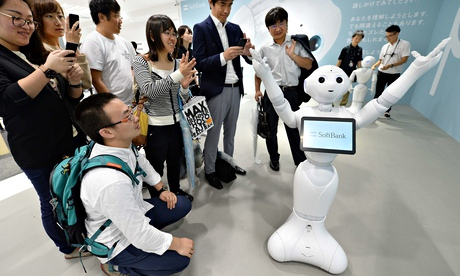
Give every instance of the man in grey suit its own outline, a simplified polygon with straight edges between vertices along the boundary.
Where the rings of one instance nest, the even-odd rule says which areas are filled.
[[[212,12],[209,17],[194,26],[193,35],[194,54],[197,62],[196,68],[202,75],[200,80],[201,94],[205,96],[214,122],[214,127],[207,132],[204,154],[205,166],[205,176],[210,185],[217,189],[223,189],[222,185],[215,173],[215,165],[221,129],[223,125],[224,131],[223,143],[225,153],[233,157],[234,149],[234,139],[239,112],[241,95],[244,95],[242,70],[239,56],[240,58],[241,54],[250,65],[249,48],[253,47],[248,38],[243,47],[238,45],[240,39],[246,38],[239,26],[227,21],[234,0],[208,0]],[[236,166],[235,171],[238,175],[247,173],[241,168]]]

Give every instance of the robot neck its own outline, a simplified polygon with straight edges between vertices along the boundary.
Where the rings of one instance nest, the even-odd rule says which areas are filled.
[[[332,103],[320,103],[318,107],[318,109],[322,112],[331,112],[332,110]]]

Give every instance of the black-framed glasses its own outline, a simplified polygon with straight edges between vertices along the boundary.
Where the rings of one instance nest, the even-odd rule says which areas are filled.
[[[12,18],[12,23],[13,25],[18,27],[22,27],[27,24],[28,27],[34,29],[35,31],[38,27],[39,23],[35,21],[32,21],[28,20],[18,17],[14,16],[1,12],[0,13],[3,15]]]
[[[387,35],[383,38],[387,38],[387,39],[395,35],[396,33],[395,31],[395,33],[388,35]]]
[[[132,108],[130,106],[129,109],[130,107],[129,113],[127,117],[117,122],[106,125],[102,127],[101,128],[101,129],[104,128],[112,127],[121,123],[126,123],[130,121],[133,121],[134,112]]]
[[[162,32],[162,33],[172,38],[176,38],[177,39],[179,37],[177,33],[168,31],[166,31]]]

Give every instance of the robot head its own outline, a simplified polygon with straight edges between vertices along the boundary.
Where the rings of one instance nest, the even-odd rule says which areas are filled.
[[[340,98],[348,91],[350,83],[349,78],[344,71],[340,68],[336,66],[329,65],[325,65],[318,68],[305,80],[304,84],[304,88],[305,92],[311,96],[314,100],[321,104],[329,104],[334,102]]]
[[[372,56],[366,56],[361,63],[362,67],[367,69],[372,67],[373,64],[375,64],[375,58]]]

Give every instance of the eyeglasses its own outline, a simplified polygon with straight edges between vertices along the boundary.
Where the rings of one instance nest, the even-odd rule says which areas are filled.
[[[354,33],[358,35],[363,35],[364,33],[364,31],[362,30],[358,30]]]
[[[133,121],[134,112],[132,108],[130,106],[129,109],[129,113],[127,117],[117,122],[103,126],[102,128],[101,126],[101,129],[104,128],[112,127],[121,123],[126,123],[130,121]]]
[[[283,21],[284,22],[280,22],[279,24],[270,25],[268,28],[271,30],[274,30],[279,27],[280,28],[284,28],[287,24],[287,23]]]
[[[29,28],[33,28],[33,30],[36,30],[38,27],[39,23],[35,21],[32,21],[28,20],[18,17],[13,16],[2,12],[0,12],[0,14],[7,16],[11,18],[12,18],[12,23],[13,25],[18,27],[22,27],[27,24],[27,25]]]
[[[395,35],[397,33],[393,33],[393,34],[388,35],[383,38],[387,38],[387,39]]]
[[[161,32],[164,34],[172,38],[176,38],[176,39],[178,38],[178,34],[174,32],[171,33],[170,31],[164,31],[166,32]]]

